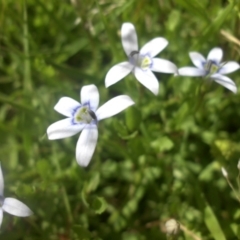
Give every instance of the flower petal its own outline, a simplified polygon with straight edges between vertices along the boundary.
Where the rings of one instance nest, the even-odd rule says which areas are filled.
[[[134,66],[128,62],[122,62],[112,67],[108,72],[105,78],[105,86],[108,87],[114,84],[129,74],[132,70]]]
[[[2,170],[0,165],[0,197],[3,197],[4,195],[4,180]]]
[[[134,25],[130,23],[124,23],[122,24],[121,33],[121,38],[123,47],[125,52],[128,57],[132,51],[138,51],[138,47],[137,36]]]
[[[213,48],[209,53],[207,57],[207,60],[211,60],[217,63],[218,64],[221,62],[223,54],[223,52],[221,48]]]
[[[84,128],[81,134],[77,143],[76,150],[76,158],[79,165],[84,167],[88,166],[94,152],[96,146],[98,135],[98,130],[96,125],[95,124],[91,124]]]
[[[90,104],[90,106],[91,110],[96,111],[97,108],[99,103],[99,93],[97,87],[95,85],[91,84],[92,85],[89,85],[82,87],[81,92],[81,101],[82,105],[89,104]]]
[[[196,68],[194,67],[185,67],[178,69],[178,71],[179,75],[184,76],[202,76],[206,75],[206,74],[205,70]]]
[[[2,208],[4,211],[9,213],[10,214],[15,215],[13,216],[26,217],[32,215],[33,213],[30,209],[30,208],[25,205],[25,204],[18,200],[13,198],[5,198]]]
[[[55,110],[63,115],[68,117],[72,117],[73,115],[74,109],[75,109],[80,106],[80,103],[69,97],[62,97],[54,107]]]
[[[215,74],[211,75],[211,78],[215,80],[215,81],[231,91],[235,93],[237,92],[237,88],[235,83],[229,78],[226,76],[225,76],[218,74]]]
[[[204,69],[204,63],[206,63],[206,60],[204,56],[197,52],[190,52],[189,55],[193,63],[196,67],[200,69]]]
[[[117,114],[135,103],[133,101],[129,96],[125,95],[121,95],[116,97],[115,97],[110,100],[103,105],[96,111],[97,119],[100,120],[111,117],[112,116]]]
[[[233,61],[230,61],[228,62],[221,67],[218,72],[220,74],[227,74],[235,71],[239,69],[240,67],[240,66],[237,62]]]
[[[138,81],[151,91],[153,94],[157,95],[159,90],[159,83],[155,76],[151,71],[150,69],[146,70],[142,70],[142,69],[136,67],[134,73],[134,74]]]
[[[49,126],[47,130],[48,139],[51,140],[66,138],[74,135],[81,131],[86,125],[85,123],[79,124],[73,124],[73,119],[71,118],[68,118],[61,120],[54,123]]]
[[[148,56],[153,57],[155,56],[159,53],[168,45],[168,41],[164,38],[160,37],[156,38],[155,38],[147,43],[141,48],[140,53],[142,55],[150,55]]]
[[[164,59],[158,58],[153,58],[152,61],[153,61],[152,63],[151,70],[153,71],[165,73],[177,73],[178,71],[177,67],[176,66],[176,65],[169,61]]]
[[[3,211],[1,207],[0,210],[0,228],[2,223],[3,217]]]

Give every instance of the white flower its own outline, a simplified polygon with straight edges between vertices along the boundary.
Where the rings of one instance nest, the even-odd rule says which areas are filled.
[[[60,139],[72,136],[82,131],[76,146],[76,158],[79,165],[83,166],[87,166],[91,159],[95,149],[97,141],[98,135],[98,130],[97,125],[100,120],[110,117],[122,111],[128,107],[134,104],[134,103],[130,97],[125,95],[118,96],[110,100],[103,105],[98,109],[99,99],[99,93],[97,87],[94,85],[88,85],[81,88],[81,104],[78,102],[68,97],[62,97],[55,106],[54,109],[58,112],[66,116],[67,118],[59,121],[49,126],[47,130],[48,138],[51,140]]]
[[[149,42],[144,45],[139,52],[138,47],[137,35],[133,24],[129,23],[123,23],[121,30],[121,34],[122,44],[125,52],[128,57],[129,61],[120,63],[112,67],[108,72],[105,79],[106,88],[113,84],[117,82],[126,76],[132,71],[138,81],[151,91],[157,96],[159,89],[159,85],[158,81],[152,71],[167,73],[177,73],[177,67],[170,61],[158,58],[154,58],[157,54],[163,50],[168,44],[167,40],[161,37],[155,38]]]
[[[206,60],[200,53],[196,52],[190,52],[189,55],[193,63],[197,68],[193,67],[185,67],[178,69],[179,75],[186,76],[199,76],[208,77],[215,80],[215,82],[216,82],[222,85],[226,88],[235,93],[237,92],[237,88],[234,82],[229,78],[223,75],[223,74],[227,74],[235,71],[239,69],[240,67],[238,63],[233,61],[225,62],[221,63],[223,53],[222,49],[218,48],[213,48],[209,53]]]
[[[0,225],[1,227],[3,216],[3,212],[6,212],[15,216],[22,217],[26,217],[32,215],[33,213],[25,204],[14,198],[4,198],[3,191],[4,193],[4,181],[1,166],[0,167]]]

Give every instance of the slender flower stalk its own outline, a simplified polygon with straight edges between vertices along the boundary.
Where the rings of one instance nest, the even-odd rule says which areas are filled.
[[[98,130],[97,126],[99,121],[117,114],[130,106],[134,104],[134,103],[130,97],[125,95],[118,96],[110,100],[100,107],[98,109],[99,99],[99,93],[97,87],[94,85],[89,85],[82,87],[80,95],[81,95],[81,104],[78,102],[68,97],[62,97],[55,106],[54,109],[58,112],[67,117],[67,118],[54,123],[48,127],[47,132],[49,140],[52,140],[66,138],[74,135],[81,131],[82,132],[77,143],[76,150],[76,158],[79,165],[84,167],[88,166],[94,152],[96,146],[98,135]]]
[[[33,213],[25,204],[18,200],[14,198],[4,198],[4,193],[3,195],[4,189],[4,181],[1,166],[0,167],[0,226],[1,226],[3,218],[3,212],[6,212],[12,215],[20,217],[26,217],[32,215]]]
[[[231,91],[235,93],[237,92],[237,88],[236,85],[231,79],[224,75],[235,71],[239,69],[240,65],[236,62],[235,61],[223,62],[221,63],[223,52],[221,48],[216,47],[211,50],[208,55],[206,60],[204,56],[197,52],[190,52],[189,55],[193,63],[196,67],[183,67],[178,70],[180,76],[200,76],[211,79],[220,84]]]
[[[152,71],[160,72],[165,73],[177,73],[177,67],[173,63],[169,61],[164,59],[156,58],[154,57],[160,52],[168,45],[168,41],[164,38],[160,37],[154,39],[147,43],[139,50],[136,31],[134,25],[130,23],[123,23],[121,30],[121,37],[123,48],[128,58],[128,61],[119,63],[111,68],[108,72],[105,78],[105,86],[108,87],[119,81],[132,72],[138,81],[156,95],[158,94],[159,90],[159,83]]]
[[[240,204],[240,195],[239,194],[235,189],[228,177],[228,174],[225,168],[223,166],[221,169],[223,175],[227,182],[229,186],[232,190],[233,191],[236,198],[239,202]]]

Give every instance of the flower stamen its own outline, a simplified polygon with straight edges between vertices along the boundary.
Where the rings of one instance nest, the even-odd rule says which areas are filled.
[[[206,72],[211,75],[216,73],[219,69],[219,66],[211,60],[209,60],[204,64],[204,68]]]
[[[143,70],[147,70],[151,65],[152,64],[152,60],[148,55],[142,56],[144,55],[139,55],[141,54],[137,51],[132,51],[130,54],[129,58],[131,63],[135,66],[139,67]]]
[[[140,67],[144,70],[147,70],[150,66],[152,63],[151,59],[149,58],[151,57],[145,56],[144,58],[143,56]]]
[[[93,120],[97,120],[96,114],[91,110],[89,110],[89,113]]]
[[[91,123],[92,120],[96,120],[97,118],[94,112],[91,110],[86,106],[82,107],[81,107],[77,109],[74,115],[74,118],[75,122],[80,123]]]

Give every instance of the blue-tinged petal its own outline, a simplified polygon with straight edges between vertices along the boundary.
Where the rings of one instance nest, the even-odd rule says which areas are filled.
[[[196,67],[200,69],[204,69],[204,65],[206,62],[206,60],[204,56],[197,52],[190,52],[189,55],[193,63]]]
[[[158,81],[153,73],[152,73],[150,69],[144,70],[141,69],[136,67],[134,73],[134,74],[138,81],[151,91],[153,94],[157,95],[159,91],[159,85]]]
[[[147,43],[141,48],[140,53],[142,55],[148,55],[153,58],[155,56],[159,53],[168,45],[168,41],[164,38],[160,37],[156,38],[155,38]]]
[[[69,97],[62,97],[54,107],[55,110],[63,115],[68,117],[72,117],[73,115],[74,109],[75,109],[80,106],[80,103]]]
[[[240,67],[240,66],[237,62],[233,61],[230,61],[228,62],[221,67],[218,72],[220,74],[227,74],[235,71],[239,69]]]
[[[2,208],[4,211],[15,216],[24,217],[26,217],[32,215],[33,213],[30,209],[30,208],[25,205],[25,204],[18,200],[13,198],[5,198]]]
[[[210,78],[214,79],[214,81],[220,84],[234,93],[238,92],[237,91],[237,88],[235,83],[229,78],[226,76],[225,76],[218,74],[214,74],[210,76],[212,77]]]
[[[124,23],[122,24],[121,33],[121,38],[123,47],[125,52],[128,57],[132,51],[138,51],[138,44],[136,31],[134,25],[130,23]]]
[[[203,69],[201,69],[193,67],[185,67],[178,69],[178,71],[179,75],[184,76],[205,76],[206,74],[205,70]]]
[[[167,60],[158,58],[154,58],[152,59],[152,63],[151,70],[153,71],[165,73],[177,73],[178,71],[178,70],[175,64]]]
[[[114,84],[126,76],[131,72],[134,67],[133,65],[128,62],[122,62],[112,67],[108,72],[105,78],[105,86],[108,87]]]
[[[216,48],[218,47],[214,48],[209,52],[209,53],[207,57],[207,60],[211,60],[218,64],[220,64],[221,60],[222,60],[223,52],[221,48]]]
[[[4,195],[4,180],[2,170],[0,165],[0,197],[3,197]]]
[[[135,103],[133,101],[129,96],[125,95],[121,95],[116,97],[115,97],[110,100],[100,107],[96,112],[97,119],[100,120],[113,116],[124,110]]]
[[[95,150],[96,145],[98,137],[98,130],[96,125],[95,124],[91,124],[84,128],[81,134],[77,143],[76,150],[76,158],[79,165],[84,167],[88,166],[89,163],[92,157]]]
[[[82,87],[81,92],[81,101],[82,105],[89,104],[90,104],[90,106],[91,110],[95,111],[97,109],[99,102],[99,93],[97,87],[95,85],[91,84],[92,85],[89,85]]]
[[[68,118],[61,120],[54,123],[49,126],[47,130],[48,139],[51,140],[66,138],[74,135],[81,131],[86,125],[85,123],[79,124],[81,123],[75,124],[73,124],[73,119],[71,118]]]

